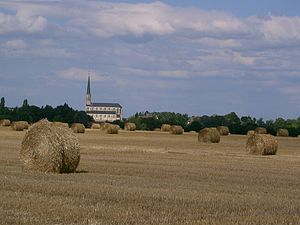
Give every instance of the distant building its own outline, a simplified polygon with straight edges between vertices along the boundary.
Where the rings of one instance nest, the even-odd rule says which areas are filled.
[[[90,81],[90,76],[88,76],[88,80],[86,98],[86,113],[91,116],[92,116],[95,121],[98,122],[103,122],[107,121],[112,122],[116,120],[122,120],[122,114],[123,114],[122,110],[122,106],[118,103],[93,103],[91,100]]]

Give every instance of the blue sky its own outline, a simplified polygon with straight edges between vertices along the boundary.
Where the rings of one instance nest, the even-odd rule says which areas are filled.
[[[172,111],[194,115],[226,114],[233,111],[240,115],[248,115],[267,119],[280,117],[295,118],[300,116],[300,14],[300,4],[298,0],[225,1],[215,0],[198,1],[194,0],[180,1],[56,1],[0,1],[0,95],[6,98],[7,105],[12,106],[20,105],[25,98],[31,103],[39,106],[49,104],[55,106],[65,102],[77,109],[84,109],[87,75],[91,70],[92,82],[92,100],[96,102],[118,102],[123,105],[126,117],[138,111]]]

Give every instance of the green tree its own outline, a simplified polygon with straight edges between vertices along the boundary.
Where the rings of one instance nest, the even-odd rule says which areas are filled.
[[[24,108],[29,106],[28,101],[26,98],[23,102],[22,107],[24,107]]]
[[[203,125],[199,120],[195,120],[193,121],[189,124],[187,125],[185,130],[188,132],[190,131],[194,131],[198,132],[205,127]]]
[[[4,111],[5,105],[5,98],[3,97],[1,97],[0,106],[0,110],[3,109]]]
[[[245,134],[250,130],[254,130],[258,125],[257,126],[256,119],[254,118],[249,117],[251,116],[245,116],[241,117],[241,134]]]
[[[226,121],[227,119],[229,129],[231,133],[236,134],[242,133],[241,132],[241,122],[239,118],[236,113],[232,112],[226,115],[225,116]]]
[[[81,111],[78,111],[74,113],[73,122],[80,123],[81,123],[85,125],[85,127],[90,127],[91,125],[90,121],[91,121],[89,117],[85,112]]]

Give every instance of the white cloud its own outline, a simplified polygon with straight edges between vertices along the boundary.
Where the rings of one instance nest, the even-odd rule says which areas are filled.
[[[261,19],[257,21],[259,25],[261,31],[264,35],[266,39],[273,41],[288,40],[295,40],[299,41],[300,39],[300,17],[292,17],[278,16],[274,16],[270,15],[269,18],[261,20]]]
[[[212,83],[208,90],[224,88],[232,90],[232,96],[241,94],[236,89],[253,91],[260,90],[259,93],[270,94],[263,92],[267,89],[288,97],[299,95],[297,90],[298,86],[288,85],[282,81],[293,80],[298,81],[300,68],[299,60],[300,56],[300,22],[299,17],[279,16],[269,15],[264,17],[252,16],[245,18],[237,17],[228,12],[205,10],[198,8],[175,7],[159,2],[131,4],[127,3],[110,3],[98,1],[69,0],[63,1],[0,1],[0,53],[1,57],[16,55],[41,61],[42,70],[48,74],[55,69],[50,66],[55,64],[56,75],[64,79],[82,81],[86,81],[89,71],[85,68],[91,65],[96,70],[91,73],[93,81],[105,81],[110,83],[104,86],[118,85],[122,89],[131,90],[131,95],[144,97],[143,89],[153,90],[158,95],[168,95],[163,90],[175,90],[179,88],[189,87],[179,93],[188,95],[192,89],[199,90],[199,84],[206,88],[206,83]],[[110,77],[95,71],[105,71]],[[32,68],[32,59],[27,68]],[[10,61],[11,65],[15,65],[15,61]],[[47,62],[50,57],[51,63]],[[69,68],[65,69],[67,64]]]
[[[198,44],[199,44],[204,47],[221,48],[238,48],[242,46],[241,42],[239,40],[231,39],[221,39],[206,37],[195,40],[191,40],[191,42]]]
[[[28,44],[23,40],[19,39],[14,39],[16,40],[11,40],[7,41],[0,45],[0,55],[11,56],[20,56],[24,54],[29,48]]]
[[[28,57],[36,57],[55,58],[59,57],[60,58],[71,58],[75,57],[75,54],[70,51],[69,50],[64,48],[56,47],[53,41],[49,40],[45,40],[37,41],[37,43],[31,44],[29,44],[23,40],[19,39],[12,39],[14,40],[9,40],[0,45],[0,55],[11,56],[9,57],[16,56],[18,57],[26,55]]]
[[[47,26],[47,19],[42,16],[30,16],[17,12],[17,14],[15,15],[5,14],[0,12],[0,34],[4,34],[16,32],[24,32],[29,34],[41,32],[45,30]]]
[[[105,81],[108,79],[109,79],[107,75],[104,75],[97,72],[86,69],[74,67],[63,70],[57,73],[58,76],[63,78],[65,79],[81,81],[86,81],[89,74],[90,74],[92,80],[98,82]]]
[[[258,58],[254,57],[244,56],[237,52],[236,51],[233,55],[233,61],[239,63],[239,64],[250,65],[255,65],[255,63],[257,59]]]
[[[28,47],[27,43],[23,40],[19,40],[21,39],[17,40],[10,40],[4,43],[3,46],[4,47],[8,49],[9,50],[22,50],[27,48]]]
[[[183,33],[185,36],[191,32],[195,34],[210,38],[212,37],[237,39],[242,37],[248,39],[260,39],[265,38],[268,40],[300,40],[300,17],[294,17],[277,16],[261,17],[253,16],[245,19],[236,17],[229,13],[220,11],[209,11],[196,8],[173,7],[169,5],[159,2],[131,4],[127,3],[112,3],[92,1],[28,1],[24,2],[18,1],[13,1],[9,2],[0,2],[2,6],[16,11],[16,14],[0,13],[0,33],[4,34],[18,31],[28,33],[45,32],[47,27],[52,26],[57,32],[66,31],[72,33],[81,34],[85,33],[99,37],[106,37],[131,35],[139,37],[146,35],[165,35]]]

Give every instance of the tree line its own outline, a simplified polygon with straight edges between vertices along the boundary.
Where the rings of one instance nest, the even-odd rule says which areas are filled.
[[[0,119],[8,119],[12,121],[26,121],[30,123],[33,123],[45,118],[51,121],[62,122],[70,124],[75,123],[81,123],[88,127],[90,126],[94,119],[88,115],[83,111],[74,110],[66,104],[60,105],[54,108],[48,105],[40,107],[33,105],[29,105],[27,100],[25,99],[20,107],[9,108],[5,106],[5,100],[3,96],[0,101]]]
[[[214,115],[210,116],[206,115],[194,117],[190,117],[186,114],[183,114],[171,112],[139,112],[134,115],[128,118],[127,121],[135,123],[138,130],[153,130],[156,128],[160,128],[162,124],[179,125],[183,127],[186,132],[193,131],[199,132],[202,129],[208,127],[227,126],[232,134],[247,134],[248,130],[253,130],[258,127],[265,127],[270,134],[276,135],[278,129],[288,129],[290,136],[296,136],[300,135],[300,117],[296,119],[288,119],[278,118],[274,120],[267,120],[265,121],[261,118],[257,119],[253,117],[247,116],[238,117],[235,111],[225,115]]]
[[[280,128],[288,129],[290,136],[296,136],[300,135],[300,117],[296,119],[288,119],[278,118],[274,120],[267,120],[265,121],[261,118],[257,119],[253,117],[247,116],[238,117],[236,113],[232,112],[225,115],[214,115],[210,116],[206,115],[194,117],[189,117],[188,114],[184,114],[172,112],[139,112],[121,121],[115,121],[114,123],[119,125],[123,129],[125,122],[131,122],[135,123],[138,130],[153,130],[162,126],[162,124],[179,125],[183,127],[186,132],[193,131],[199,132],[202,129],[208,127],[227,126],[232,134],[247,134],[248,130],[253,130],[258,127],[265,127],[270,134],[276,135],[277,130]],[[68,104],[60,105],[54,108],[48,105],[40,107],[28,104],[28,102],[25,98],[21,107],[9,108],[5,106],[5,100],[2,96],[0,103],[0,119],[9,119],[12,121],[22,120],[31,123],[37,122],[41,119],[46,118],[50,121],[64,122],[70,124],[75,122],[79,123],[83,123],[86,127],[90,127],[94,119],[83,111],[75,110],[68,106]]]

